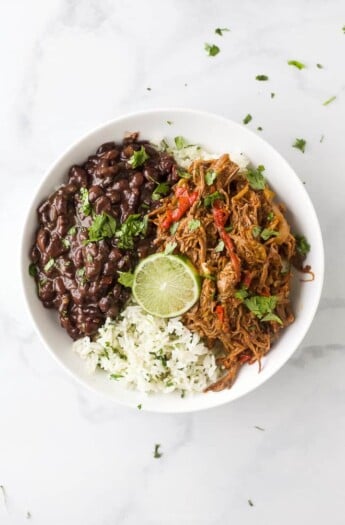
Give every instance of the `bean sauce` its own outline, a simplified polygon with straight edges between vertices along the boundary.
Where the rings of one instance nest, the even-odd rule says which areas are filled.
[[[109,142],[101,145],[83,164],[72,166],[69,170],[67,181],[46,199],[37,209],[38,226],[31,254],[33,272],[37,286],[38,297],[46,308],[57,309],[61,324],[73,339],[94,335],[107,318],[116,318],[130,296],[130,290],[118,282],[119,272],[132,271],[140,259],[146,257],[153,252],[153,240],[155,236],[155,226],[149,222],[145,234],[133,237],[133,247],[123,248],[116,233],[90,243],[89,235],[96,216],[107,216],[118,229],[130,217],[137,214],[141,219],[160,203],[151,194],[160,182],[167,182],[172,185],[178,178],[175,161],[169,154],[159,151],[146,141],[139,141],[137,132],[127,135],[122,143]],[[143,149],[148,157],[140,166],[132,167],[133,154]]]

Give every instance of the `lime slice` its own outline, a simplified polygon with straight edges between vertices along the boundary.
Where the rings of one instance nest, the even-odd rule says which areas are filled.
[[[173,255],[165,255],[162,253],[157,253],[145,258],[137,267],[134,274],[134,282],[132,287],[132,291],[135,299],[141,307],[149,313],[158,317],[166,318],[179,316],[189,310],[199,298],[200,290],[200,278],[195,269],[188,259]]]

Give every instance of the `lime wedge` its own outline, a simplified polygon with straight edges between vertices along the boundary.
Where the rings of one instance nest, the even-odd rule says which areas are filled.
[[[137,267],[134,274],[134,282],[132,287],[132,291],[135,299],[140,306],[149,313],[155,316],[164,318],[175,317],[184,313],[192,307],[198,299],[200,294],[200,278],[195,269],[188,259],[173,255],[165,255],[162,253],[158,253],[145,258]]]

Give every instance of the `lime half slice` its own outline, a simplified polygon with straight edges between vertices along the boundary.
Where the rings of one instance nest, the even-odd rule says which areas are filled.
[[[134,274],[134,280],[132,291],[135,299],[141,307],[149,313],[155,316],[165,318],[178,316],[189,310],[195,303],[198,299],[200,294],[200,279],[195,268],[188,260],[178,256],[159,253],[145,258],[137,267]]]

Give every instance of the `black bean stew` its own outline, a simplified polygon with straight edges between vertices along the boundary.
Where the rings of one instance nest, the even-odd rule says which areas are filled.
[[[157,205],[160,197],[168,192],[170,186],[179,178],[174,159],[166,153],[158,151],[153,145],[145,141],[137,141],[138,133],[127,135],[121,144],[110,142],[100,146],[95,155],[91,155],[84,164],[71,166],[67,183],[61,186],[42,203],[37,210],[39,225],[31,255],[30,273],[35,277],[39,298],[45,307],[57,309],[61,324],[73,339],[95,334],[107,317],[115,319],[129,297],[129,290],[118,282],[119,273],[133,270],[139,259],[153,252],[152,242],[155,235],[155,226],[147,220],[146,214]]]

